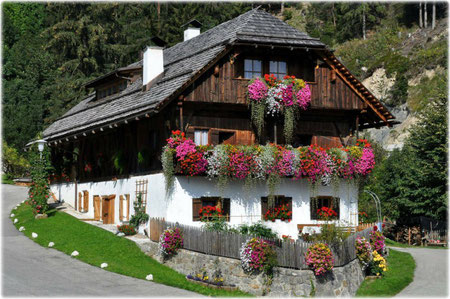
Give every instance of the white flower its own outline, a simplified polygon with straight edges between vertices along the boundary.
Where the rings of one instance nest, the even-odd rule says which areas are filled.
[[[77,251],[73,251],[71,254],[72,257],[78,256],[79,254],[79,252]]]
[[[10,216],[12,218],[16,215],[12,213]]]
[[[150,274],[146,276],[146,280],[152,281],[153,280],[153,276],[154,275]]]
[[[54,242],[49,242],[48,247],[53,247],[54,246]]]
[[[102,263],[100,266],[102,269],[107,267],[109,265],[106,263]]]
[[[38,234],[34,232],[32,232],[32,236],[33,238],[37,238],[38,236]]]
[[[14,218],[14,224],[18,222],[18,221],[17,217],[15,220]]]
[[[22,225],[19,229],[20,232],[24,231],[25,229]]]

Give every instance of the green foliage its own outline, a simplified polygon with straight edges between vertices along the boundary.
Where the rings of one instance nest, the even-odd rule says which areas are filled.
[[[167,146],[163,148],[161,158],[162,165],[164,173],[165,183],[165,187],[166,193],[170,193],[172,191],[174,182],[174,176],[175,172],[174,165],[174,161],[175,149],[172,149]]]
[[[142,195],[140,192],[137,196],[136,200],[133,204],[134,208],[134,216],[133,214],[130,220],[130,224],[135,227],[139,227],[139,225],[146,223],[149,219],[149,215],[145,213],[145,207],[144,203],[142,199]]]
[[[257,103],[252,101],[251,103],[250,101],[251,115],[251,119],[253,124],[255,124],[258,138],[260,138],[265,121],[265,107],[264,103]]]
[[[408,106],[414,111],[419,112],[423,110],[431,101],[435,99],[441,94],[445,94],[448,89],[447,75],[447,71],[445,70],[442,72],[438,72],[431,78],[426,77],[422,78],[418,85],[409,88],[408,97]]]
[[[209,220],[204,222],[203,227],[204,229],[208,231],[224,232],[231,231],[229,232],[234,232],[234,230],[229,226],[224,217],[212,216]]]
[[[33,209],[33,214],[45,214],[48,210],[49,207],[47,202],[49,197],[50,192],[49,183],[49,175],[53,169],[50,162],[50,153],[48,147],[44,147],[44,150],[41,155],[37,149],[37,145],[35,143],[32,147],[30,155],[30,165],[31,163],[30,174],[32,183],[29,189],[29,202]]]
[[[2,149],[2,171],[6,174],[11,178],[23,176],[28,172],[30,165],[26,158],[20,155],[16,149],[10,146],[3,140]]]
[[[329,244],[341,243],[351,234],[348,232],[346,232],[338,227],[335,223],[328,223],[328,222],[321,226],[321,232],[312,236],[312,239],[318,242],[325,242]]]
[[[373,191],[381,198],[383,214],[397,220],[398,223],[407,221],[412,216],[426,216],[438,219],[447,219],[447,158],[448,151],[447,126],[447,95],[444,91],[428,105],[419,115],[419,122],[410,129],[410,136],[401,150],[395,150],[381,163],[375,168],[367,188]]]
[[[22,205],[14,212],[19,220],[15,225],[17,229],[21,226],[27,227],[22,233],[38,244],[46,248],[50,241],[56,243],[52,248],[69,255],[76,249],[80,254],[74,258],[97,267],[102,263],[107,262],[109,266],[103,270],[144,280],[149,273],[153,274],[154,282],[195,292],[208,296],[226,296],[235,297],[252,296],[241,291],[228,291],[221,289],[214,289],[187,281],[184,275],[179,273],[167,266],[161,264],[147,255],[132,241],[126,238],[119,237],[110,232],[79,220],[65,212],[56,212],[46,219],[35,220],[29,206]],[[35,239],[30,237],[32,232],[36,232],[40,236]]]
[[[238,229],[241,234],[248,235],[253,235],[259,237],[265,238],[269,238],[273,239],[277,237],[276,233],[273,232],[272,229],[266,226],[260,221],[257,221],[259,222],[250,225],[246,224],[244,224],[240,225]]]
[[[126,166],[126,158],[122,150],[118,150],[114,155],[112,159],[113,159],[113,164],[116,171],[120,174],[124,173]]]

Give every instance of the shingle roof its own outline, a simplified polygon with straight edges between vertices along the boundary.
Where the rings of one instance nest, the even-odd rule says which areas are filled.
[[[138,80],[119,94],[99,101],[92,101],[96,94],[91,94],[48,127],[44,132],[44,139],[56,139],[95,127],[108,124],[121,119],[152,110],[159,104],[170,96],[225,49],[226,45],[235,42],[250,42],[279,44],[300,45],[312,47],[326,47],[318,40],[310,37],[305,33],[299,31],[266,12],[258,9],[253,9],[229,21],[223,23],[187,41],[177,44],[170,48],[164,50],[164,75],[147,91],[142,91],[142,81]],[[142,66],[142,60],[129,65],[128,67]]]

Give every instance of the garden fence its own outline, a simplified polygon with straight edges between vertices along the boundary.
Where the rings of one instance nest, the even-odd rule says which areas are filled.
[[[172,227],[179,227],[183,232],[183,248],[187,250],[218,256],[240,259],[240,250],[243,243],[253,236],[235,233],[207,231],[199,227],[195,227],[176,223],[168,222],[161,218],[150,218],[150,236],[152,240],[157,242],[161,233],[167,228]],[[270,239],[265,239],[276,243],[278,266],[282,267],[300,269],[308,269],[304,257],[307,250],[313,243],[299,240],[293,241],[285,241]],[[373,228],[369,228],[351,235],[340,244],[331,244],[330,247],[333,253],[334,259],[334,266],[344,266],[356,258],[355,243],[357,236],[362,236],[369,240],[369,235]]]

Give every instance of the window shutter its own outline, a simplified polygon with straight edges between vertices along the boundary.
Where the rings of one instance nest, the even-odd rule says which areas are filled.
[[[264,216],[268,210],[268,198],[266,197],[261,197],[261,216],[262,220],[264,220]]]
[[[124,199],[123,195],[120,195],[119,198],[119,221],[123,221],[123,203]]]
[[[79,196],[78,201],[78,211],[80,211],[81,213],[82,209],[82,194],[80,191],[78,195]]]
[[[83,190],[83,194],[84,208],[84,212],[88,212],[89,208],[89,193],[86,189],[84,192]]]
[[[127,194],[125,195],[126,199],[127,213],[126,220],[129,221],[130,207],[130,196],[131,195]]]
[[[210,132],[210,141],[209,143],[213,145],[218,145],[219,143],[219,131],[214,129],[211,129]]]
[[[222,201],[222,206],[223,212],[226,217],[226,220],[229,221],[230,221],[230,199],[228,198],[224,198]]]
[[[190,138],[190,139],[194,140],[194,133],[195,129],[194,128],[190,126],[187,130],[185,136],[186,134],[186,138]]]
[[[202,203],[201,199],[197,198],[194,198],[193,201],[192,211],[193,217],[193,221],[199,221],[200,219],[199,211],[202,207]]]

